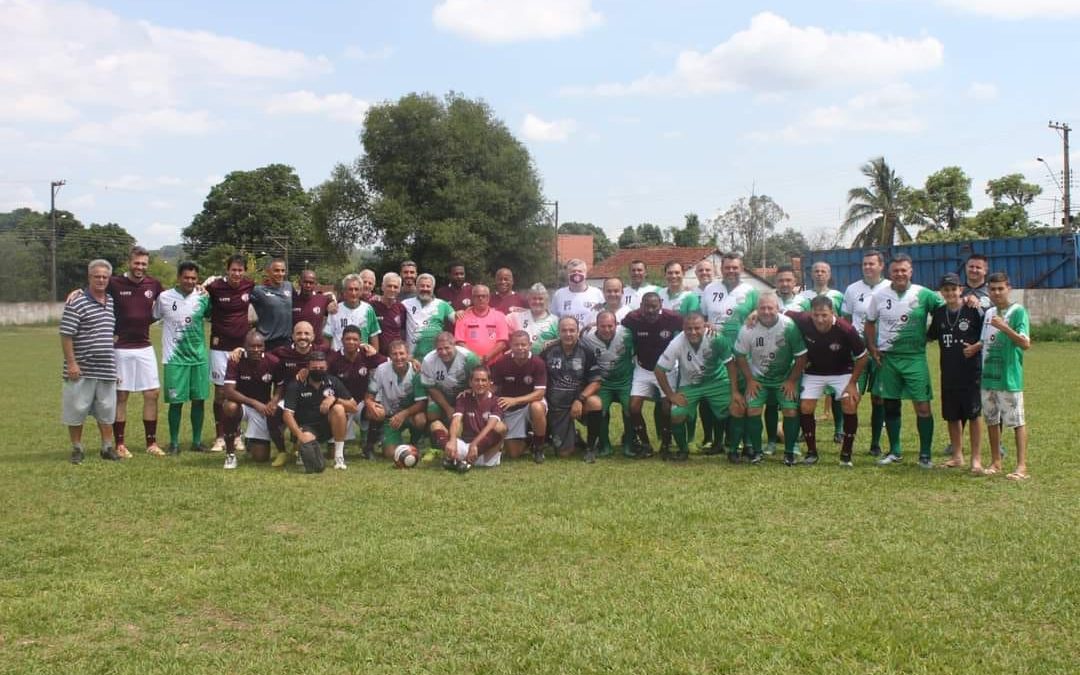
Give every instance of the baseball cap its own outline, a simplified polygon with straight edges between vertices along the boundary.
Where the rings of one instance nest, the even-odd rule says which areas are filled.
[[[962,285],[960,278],[956,273],[946,273],[941,279],[939,286],[940,287],[951,285],[958,286]]]

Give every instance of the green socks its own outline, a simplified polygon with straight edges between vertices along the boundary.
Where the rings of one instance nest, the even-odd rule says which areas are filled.
[[[745,434],[754,454],[761,453],[763,423],[760,415],[745,417]]]
[[[797,441],[800,429],[800,422],[798,416],[783,416],[783,422],[785,453],[789,455],[794,453],[794,449]]]
[[[743,439],[746,417],[737,417],[732,415],[727,418],[727,433],[726,437],[729,453],[737,453],[739,449],[739,442]]]
[[[843,411],[842,404],[839,398],[839,393],[834,395],[834,399],[831,407],[831,411],[834,423],[834,436],[843,433]]]
[[[777,438],[777,431],[779,420],[779,411],[778,406],[771,404],[767,404],[764,411],[766,437],[769,442],[776,442]]]
[[[182,417],[183,403],[169,405],[168,414],[170,444],[173,446],[179,446],[180,428]]]
[[[872,403],[871,406],[872,411],[870,424],[871,432],[871,448],[881,448],[881,437],[885,419],[885,413],[883,404],[876,404]]]
[[[201,441],[205,410],[204,401],[191,401],[191,418],[193,447],[200,445]]]
[[[902,451],[900,445],[901,420],[901,416],[898,415],[893,418],[886,417],[885,422],[885,426],[888,437],[890,448],[890,453],[900,457]]]
[[[919,456],[921,460],[927,460],[931,459],[932,453],[932,448],[934,424],[933,415],[923,417],[921,416],[917,417],[917,429],[919,437],[920,447]]]

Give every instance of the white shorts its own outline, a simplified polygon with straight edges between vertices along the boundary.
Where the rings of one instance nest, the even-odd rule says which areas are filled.
[[[210,350],[210,367],[211,373],[210,378],[213,385],[220,386],[224,386],[228,362],[229,351],[219,350]]]
[[[532,404],[527,404],[514,411],[503,412],[503,421],[507,428],[506,440],[518,440],[527,438],[527,430],[530,422],[529,409]],[[546,415],[547,407],[547,400],[542,398],[539,402],[544,408]]]
[[[65,426],[81,426],[88,415],[93,416],[99,424],[112,424],[115,420],[117,384],[115,380],[82,377],[74,381],[64,380],[62,392],[62,421]]]
[[[1010,392],[998,390],[989,390],[983,389],[981,393],[982,411],[988,425],[1002,424],[1008,428],[1014,428],[1025,426],[1025,418],[1023,398],[1023,392]]]
[[[826,387],[830,387],[835,392],[842,394],[850,382],[851,378],[851,373],[839,375],[820,375],[804,374],[802,377],[802,388],[800,396],[802,400],[817,400],[823,396],[825,391]]]
[[[157,358],[152,345],[143,348],[131,349],[115,349],[115,355],[118,379],[116,390],[130,392],[139,392],[160,389]]]
[[[246,423],[246,430],[243,435],[245,438],[253,440],[270,441],[271,440],[268,429],[268,421],[266,417],[258,412],[253,408],[246,405],[242,405],[243,413],[243,419]]]
[[[484,453],[478,453],[476,460],[472,466],[491,468],[501,465],[501,456],[502,452],[498,451],[486,459]],[[455,452],[448,450],[447,454],[454,459],[461,460],[465,460],[468,454],[469,443],[457,438]]]
[[[359,409],[349,417],[347,421],[347,426],[345,440],[347,441],[356,439],[356,428],[358,427],[362,430],[366,431],[368,427],[367,419],[363,416],[364,402],[358,402]]]
[[[650,399],[654,398],[658,396],[663,397],[663,393],[660,389],[654,372],[643,368],[639,365],[635,364],[630,393],[632,397],[640,397]],[[669,382],[673,388],[677,388],[678,379],[674,370],[668,374]]]

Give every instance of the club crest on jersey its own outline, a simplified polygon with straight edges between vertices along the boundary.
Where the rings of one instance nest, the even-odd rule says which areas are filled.
[[[527,384],[531,384],[533,382],[533,378],[529,375],[526,375],[523,379],[523,383]]]
[[[320,307],[316,306],[312,310],[315,315],[317,315],[321,314],[322,309]]]
[[[249,300],[249,294],[244,292],[241,296],[241,300],[244,302],[248,302]]]
[[[264,382],[268,383],[272,381],[272,374],[270,373],[265,373],[260,379]]]
[[[660,337],[664,339],[668,339],[672,336],[672,332],[668,330],[664,329],[666,330],[662,330],[659,334],[659,338]]]
[[[332,396],[335,396],[335,391],[332,387],[328,387],[323,389],[322,394],[324,398]]]
[[[958,329],[964,332],[968,331],[970,327],[970,322],[966,319],[961,319],[958,325]]]
[[[832,342],[834,343],[830,343],[829,347],[830,351],[834,352],[838,352],[841,350],[842,346],[838,343]]]
[[[143,294],[148,299],[152,299],[153,295],[153,291],[149,289],[146,289]]]

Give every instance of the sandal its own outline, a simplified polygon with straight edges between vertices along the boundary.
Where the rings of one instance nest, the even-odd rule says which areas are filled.
[[[950,459],[940,465],[945,468],[954,468],[963,467],[966,463],[962,460]]]
[[[1030,478],[1029,474],[1025,473],[1015,472],[1007,474],[1006,479],[1016,481],[1021,481],[1026,480]]]
[[[987,467],[982,469],[982,475],[987,476],[991,476],[995,475],[1000,472],[998,469],[991,467]]]

